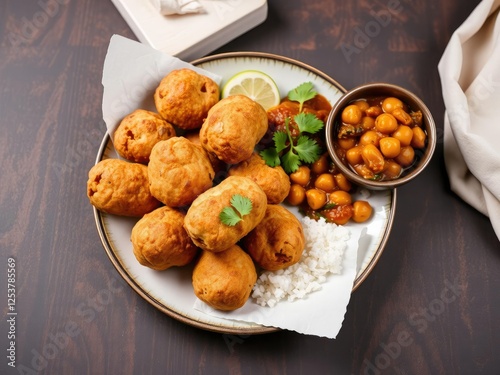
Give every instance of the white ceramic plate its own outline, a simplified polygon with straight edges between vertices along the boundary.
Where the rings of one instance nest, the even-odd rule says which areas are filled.
[[[130,238],[131,230],[137,220],[102,213],[94,208],[94,212],[97,228],[107,254],[118,271],[128,284],[146,300],[154,306],[170,316],[187,324],[213,331],[232,334],[255,334],[276,331],[276,328],[262,326],[255,324],[223,319],[207,315],[193,308],[195,297],[191,282],[192,267],[172,268],[164,272],[155,271],[140,265],[133,254]],[[325,74],[307,65],[291,59],[269,54],[251,53],[229,53],[206,57],[192,62],[197,66],[217,74],[223,78],[221,85],[234,74],[249,69],[260,70],[271,76],[276,82],[283,97],[299,84],[309,81],[313,83],[317,91],[328,99],[333,105],[345,91],[337,82]],[[359,244],[358,255],[359,259],[358,264],[359,270],[353,287],[353,291],[363,282],[375,265],[382,252],[390,232],[395,211],[396,190],[370,192],[368,200],[374,209],[374,215],[367,223],[361,224],[350,223],[346,225],[362,225],[364,232]],[[102,142],[96,161],[118,157],[107,134]]]

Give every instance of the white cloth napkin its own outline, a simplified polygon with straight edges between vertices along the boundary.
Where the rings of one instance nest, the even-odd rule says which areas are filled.
[[[200,13],[204,13],[207,11],[201,1],[195,0],[150,0],[157,10],[163,15],[172,15],[176,14],[183,15],[181,14]],[[216,1],[212,0],[210,1]]]
[[[500,238],[500,19],[499,14],[500,0],[483,0],[460,27],[453,34],[438,66],[442,86],[444,102],[446,109],[444,123],[444,150],[445,162],[452,190],[473,207],[489,217],[499,240]]]
[[[204,8],[199,1],[195,0],[151,0],[156,9],[163,15],[181,14],[196,13],[203,12]]]

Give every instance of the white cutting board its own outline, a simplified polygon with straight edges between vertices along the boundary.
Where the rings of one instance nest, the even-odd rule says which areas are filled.
[[[117,9],[140,41],[154,48],[187,61],[193,60],[204,56],[239,36],[263,22],[267,16],[267,0],[199,0],[205,9],[206,13],[162,16],[154,6],[151,0],[112,0]]]

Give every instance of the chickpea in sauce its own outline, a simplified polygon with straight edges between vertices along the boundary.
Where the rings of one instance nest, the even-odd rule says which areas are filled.
[[[415,150],[426,148],[427,135],[422,127],[422,111],[414,111],[402,101],[395,97],[376,97],[374,98],[356,100],[345,107],[341,114],[341,123],[336,144],[336,150],[343,161],[365,179],[380,180],[392,180],[400,177],[405,170],[413,165],[416,159]]]
[[[295,173],[290,174],[291,186],[289,194],[286,201],[291,205],[298,206],[310,217],[315,218],[324,217],[326,221],[334,223],[338,225],[343,225],[347,223],[351,220],[358,223],[364,222],[371,217],[373,209],[367,201],[353,201],[351,193],[353,187],[349,180],[340,172],[330,160],[328,154],[323,154],[317,161],[309,165],[301,165]]]

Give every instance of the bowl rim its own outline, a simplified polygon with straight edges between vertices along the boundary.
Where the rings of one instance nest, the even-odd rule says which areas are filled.
[[[375,190],[392,189],[407,183],[416,177],[424,170],[431,160],[435,150],[436,144],[436,126],[432,114],[426,105],[417,95],[401,86],[395,84],[383,82],[372,82],[359,85],[343,94],[333,106],[326,121],[325,129],[326,141],[328,152],[334,163],[347,178],[359,185]],[[335,120],[344,106],[356,99],[376,94],[384,95],[389,93],[408,103],[411,107],[421,109],[425,122],[424,127],[427,133],[428,138],[427,145],[418,165],[415,169],[403,176],[394,180],[380,181],[369,180],[364,178],[353,171],[342,162],[335,151],[333,136],[336,131],[335,126]],[[366,95],[359,95],[364,92]]]

